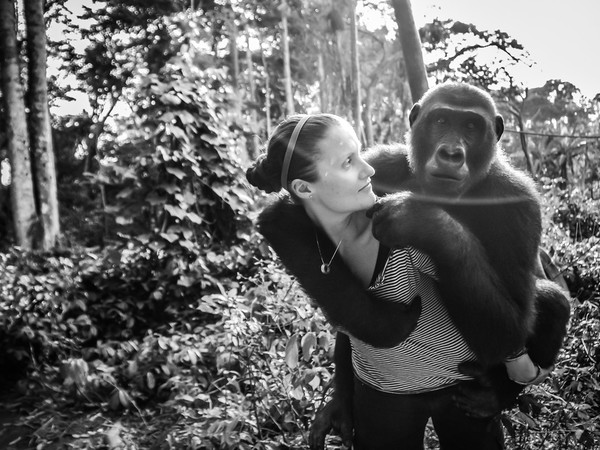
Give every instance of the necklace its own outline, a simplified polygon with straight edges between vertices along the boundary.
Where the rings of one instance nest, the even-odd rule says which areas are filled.
[[[315,229],[315,236],[318,250],[319,254],[322,264],[320,267],[321,272],[325,275],[329,274],[330,272],[330,266],[340,247],[343,240],[344,239],[340,239],[331,258],[328,263],[325,263],[325,262],[322,255],[320,246],[317,233]]]

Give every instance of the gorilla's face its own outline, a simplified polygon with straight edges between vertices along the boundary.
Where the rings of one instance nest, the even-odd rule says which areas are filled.
[[[422,189],[425,193],[448,197],[459,197],[475,183],[487,174],[491,163],[496,154],[497,142],[503,130],[503,122],[501,117],[493,114],[494,108],[485,97],[482,98],[471,92],[462,92],[458,95],[448,95],[449,86],[427,97],[422,104],[416,104],[410,114],[411,129],[410,138],[411,147],[410,152],[411,165]]]

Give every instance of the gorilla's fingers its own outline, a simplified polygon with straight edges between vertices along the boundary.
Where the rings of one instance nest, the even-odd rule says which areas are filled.
[[[465,398],[460,395],[454,395],[453,398],[455,405],[465,413],[465,415],[472,417],[473,416],[472,411],[471,404],[463,399]]]
[[[459,385],[456,393],[453,397],[453,401],[458,408],[465,412],[466,415],[477,418],[488,418],[497,415],[502,409],[499,404],[497,396],[493,389],[482,387],[475,382],[464,382]]]
[[[469,376],[473,378],[480,384],[485,387],[489,387],[493,384],[490,378],[487,374],[483,366],[475,361],[467,361],[459,364],[458,368],[460,373]]]
[[[332,429],[331,424],[316,420],[313,424],[310,429],[309,438],[309,442],[310,450],[324,450],[325,446],[325,439],[327,435]]]
[[[334,414],[334,402],[332,400],[317,412],[309,433],[309,442],[310,450],[324,450],[325,446],[325,439],[328,433],[333,430],[334,422],[333,416]]]
[[[347,421],[343,421],[340,426],[339,432],[341,437],[343,446],[350,448],[352,447],[353,435],[353,427],[351,423]]]
[[[374,205],[366,211],[366,216],[369,218],[373,218],[374,215],[381,209],[383,205],[382,204],[381,199],[377,200]]]

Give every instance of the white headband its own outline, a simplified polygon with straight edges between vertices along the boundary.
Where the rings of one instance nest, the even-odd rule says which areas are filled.
[[[300,132],[302,128],[309,118],[309,115],[305,115],[296,125],[289,140],[282,166],[281,179],[281,183],[282,187],[287,189],[288,177],[289,168],[294,149]]]

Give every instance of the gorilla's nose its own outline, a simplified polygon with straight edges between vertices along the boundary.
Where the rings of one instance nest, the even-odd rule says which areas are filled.
[[[453,146],[447,145],[443,145],[438,148],[437,155],[438,161],[441,163],[454,166],[462,166],[465,161],[465,151],[463,147],[458,145]]]

